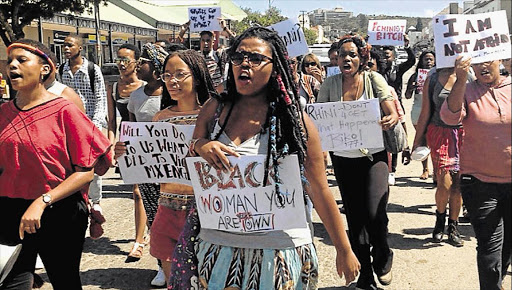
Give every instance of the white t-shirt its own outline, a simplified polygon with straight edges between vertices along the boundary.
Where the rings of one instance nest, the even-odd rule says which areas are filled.
[[[161,100],[162,95],[153,96],[149,96],[145,94],[144,89],[145,85],[134,91],[130,94],[130,98],[128,104],[128,111],[135,115],[136,121],[141,122],[148,122],[152,121],[154,115],[160,110]]]

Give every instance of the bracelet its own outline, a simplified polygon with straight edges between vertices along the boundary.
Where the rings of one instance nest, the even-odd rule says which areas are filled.
[[[198,139],[193,139],[190,141],[189,150],[189,155],[192,156],[198,156],[197,152],[195,150],[196,143],[202,138],[196,138]]]

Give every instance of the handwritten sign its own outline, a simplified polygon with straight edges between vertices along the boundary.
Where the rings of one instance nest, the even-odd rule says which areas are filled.
[[[368,42],[372,45],[381,45],[404,46],[404,35],[406,31],[406,20],[369,20],[368,31]]]
[[[436,68],[454,67],[455,61],[458,55],[467,55],[472,57],[472,63],[480,63],[494,60],[510,58],[511,52],[511,46],[506,11],[502,11],[490,12],[478,14],[460,14],[440,15],[433,18],[434,39],[436,54]]]
[[[121,122],[121,128],[120,141],[127,142],[127,153],[122,156],[118,159],[120,169],[123,180],[126,184],[176,182],[186,184],[191,184],[189,175],[184,164],[184,159],[188,152],[189,145],[195,125],[174,125],[169,123],[159,122]]]
[[[322,149],[328,151],[334,151],[364,148],[379,148],[383,147],[382,129],[379,123],[380,117],[380,108],[378,98],[369,100],[344,102],[335,102],[308,104],[306,107],[306,113],[310,116],[317,128],[319,133],[322,145]]]
[[[221,16],[221,7],[189,7],[189,11],[190,29],[191,32],[204,31],[221,31],[222,29],[220,26],[219,19]]]
[[[327,77],[341,73],[340,68],[337,66],[333,66],[331,67],[327,67],[327,73],[326,75]]]
[[[300,55],[304,55],[310,52],[307,43],[304,33],[298,20],[294,19],[288,19],[268,27],[268,28],[277,32],[284,42],[287,48],[288,53],[289,57],[295,57]]]
[[[418,71],[416,81],[416,91],[421,93],[423,89],[424,85],[428,75],[429,70],[427,69],[418,69]]]
[[[200,157],[187,157],[187,165],[190,173],[195,195],[197,208],[202,228],[206,228],[240,233],[259,232],[303,228],[307,228],[303,192],[297,156],[293,155],[280,159],[279,174],[282,182],[279,194],[275,192],[274,171],[269,172],[268,184],[263,185],[266,155],[252,155],[239,158],[228,157],[234,169],[231,173],[226,173],[216,170]]]

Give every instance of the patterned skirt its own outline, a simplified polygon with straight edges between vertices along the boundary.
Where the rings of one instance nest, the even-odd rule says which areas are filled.
[[[142,184],[139,184],[139,189],[146,214],[149,226],[150,228],[157,213],[158,205],[158,201],[160,194],[160,184],[156,183],[146,183]]]
[[[440,170],[449,173],[457,173],[460,169],[460,165],[459,161],[460,153],[460,146],[461,148],[464,133],[463,128],[450,128],[438,126],[431,123],[428,125],[427,132],[427,144],[431,151],[431,156],[434,168],[434,170]]]
[[[200,240],[197,254],[198,258],[199,285],[201,289],[301,289],[316,289],[318,280],[318,259],[313,243],[294,248],[280,249],[259,249],[237,248],[213,244]]]

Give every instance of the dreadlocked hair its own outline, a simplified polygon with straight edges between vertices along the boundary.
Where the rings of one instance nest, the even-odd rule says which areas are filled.
[[[197,100],[198,104],[203,105],[211,96],[215,96],[217,95],[203,55],[202,57],[197,51],[188,49],[190,50],[180,50],[173,52],[167,56],[163,64],[163,68],[162,73],[164,73],[166,65],[170,58],[177,56],[186,63],[192,73],[195,84],[197,95]],[[177,101],[173,100],[172,99],[168,91],[166,85],[162,93],[161,110],[173,105],[177,105]]]
[[[265,41],[269,46],[272,52],[272,60],[274,73],[267,86],[267,99],[269,106],[266,122],[264,127],[269,129],[269,145],[265,169],[265,175],[263,184],[267,184],[269,172],[270,164],[272,164],[276,188],[276,193],[280,194],[279,186],[280,182],[278,167],[278,159],[283,156],[294,153],[297,154],[301,171],[301,175],[305,182],[304,173],[304,161],[306,156],[307,146],[307,133],[304,123],[304,118],[302,110],[300,109],[299,96],[292,75],[290,67],[290,62],[285,44],[275,31],[262,27],[251,27],[238,36],[234,41],[228,52],[230,56],[235,53],[242,40],[249,38],[256,38]],[[239,95],[236,88],[232,67],[232,63],[230,63],[226,87],[226,92],[221,95],[220,102],[231,102],[231,110],[236,104]],[[216,139],[219,137],[229,120],[229,112],[221,129],[214,138]]]

